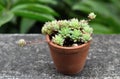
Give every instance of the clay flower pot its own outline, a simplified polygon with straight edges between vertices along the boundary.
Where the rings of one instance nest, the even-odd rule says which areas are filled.
[[[70,75],[78,73],[81,71],[82,71],[83,68],[85,64],[86,58],[87,57],[90,44],[90,42],[83,44],[79,46],[71,47],[65,47],[59,46],[51,42],[48,35],[46,35],[46,39],[48,42],[49,47],[51,52],[51,55],[55,65],[56,69],[60,72],[64,74],[68,74]]]

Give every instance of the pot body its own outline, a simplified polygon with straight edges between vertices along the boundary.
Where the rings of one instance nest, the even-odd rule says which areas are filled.
[[[49,47],[51,52],[51,55],[55,65],[56,69],[60,72],[64,74],[72,74],[70,75],[74,74],[79,73],[83,68],[85,64],[86,58],[88,54],[88,51],[90,46],[90,42],[87,43],[79,46],[71,47],[65,47],[59,46],[55,44],[53,44],[50,40],[48,35],[47,34],[46,38],[48,42]]]

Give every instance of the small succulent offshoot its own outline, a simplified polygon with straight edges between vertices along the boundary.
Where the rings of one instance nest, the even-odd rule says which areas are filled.
[[[42,33],[45,34],[50,35],[48,36],[52,37],[51,39],[53,43],[54,43],[61,46],[78,46],[80,44],[86,43],[91,40],[92,40],[91,34],[92,36],[93,30],[91,26],[90,28],[89,22],[97,17],[96,16],[93,12],[88,15],[88,19],[86,21],[85,19],[79,20],[75,18],[68,20],[60,20],[56,21],[56,20],[54,21],[45,23],[42,29]],[[71,43],[70,45],[66,45],[64,44],[68,44]],[[67,43],[68,42],[70,43]]]
[[[96,16],[92,11],[88,16],[89,19],[95,19],[96,17]]]
[[[26,45],[26,41],[23,39],[21,39],[17,42],[20,47],[22,47]]]

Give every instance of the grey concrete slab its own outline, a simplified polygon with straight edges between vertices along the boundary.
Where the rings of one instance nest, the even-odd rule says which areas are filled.
[[[89,52],[89,56],[87,57],[87,61],[84,68],[82,72],[72,76],[64,75],[60,73],[57,72],[55,68],[52,60],[49,53],[49,49],[47,43],[43,43],[34,45],[28,45],[24,47],[19,47],[16,43],[16,41],[22,38],[29,41],[33,40],[37,40],[41,39],[43,40],[45,39],[43,35],[37,34],[0,34],[0,79],[120,79],[120,35],[93,35],[93,39]]]

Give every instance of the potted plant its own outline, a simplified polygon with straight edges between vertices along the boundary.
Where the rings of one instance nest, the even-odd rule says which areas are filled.
[[[46,39],[48,43],[51,53],[52,58],[54,62],[56,69],[60,72],[64,74],[75,74],[79,72],[83,69],[88,53],[89,48],[92,38],[93,29],[90,27],[89,22],[90,21],[96,17],[97,16],[93,13],[90,13],[87,20],[79,20],[75,18],[68,20],[57,20],[50,22],[46,22],[43,27],[42,29],[42,33],[46,35]]]
[[[46,22],[43,27],[42,29],[42,33],[46,35],[46,40],[49,46],[51,53],[52,58],[54,62],[56,69],[60,72],[64,74],[75,74],[79,72],[83,69],[88,53],[89,48],[92,38],[93,29],[90,27],[89,22],[90,21],[93,19],[95,19],[96,15],[94,13],[90,13],[87,20],[79,20],[75,18],[68,20],[61,20],[55,21],[57,20],[50,22]],[[23,40],[25,39],[21,39],[17,42],[18,44],[18,45],[23,47],[23,46],[31,44],[36,44],[40,42],[36,41],[32,41],[34,42],[28,41]]]

